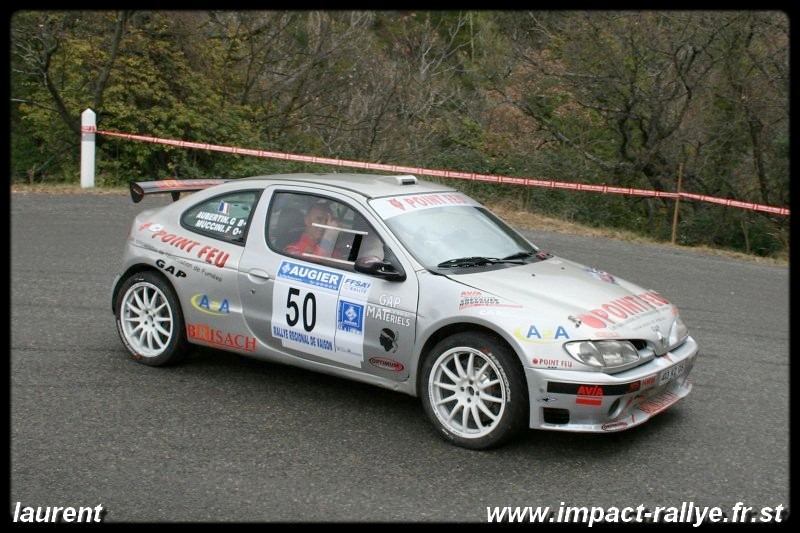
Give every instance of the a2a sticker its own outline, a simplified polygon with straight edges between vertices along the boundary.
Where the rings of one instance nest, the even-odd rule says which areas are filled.
[[[230,313],[230,305],[228,299],[223,299],[220,301],[211,300],[206,294],[196,294],[191,299],[191,303],[194,308],[204,313],[216,316],[223,316]]]

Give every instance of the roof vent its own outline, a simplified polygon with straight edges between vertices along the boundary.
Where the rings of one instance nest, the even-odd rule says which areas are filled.
[[[396,180],[397,184],[402,186],[405,185],[410,185],[417,184],[417,178],[412,175],[400,175],[396,176],[391,176]]]

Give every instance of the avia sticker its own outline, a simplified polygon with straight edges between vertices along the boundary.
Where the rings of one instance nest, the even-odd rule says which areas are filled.
[[[570,339],[569,335],[564,327],[560,325],[555,329],[544,329],[540,330],[534,325],[530,325],[523,334],[524,326],[518,327],[514,332],[514,337],[522,341],[540,344],[548,344]]]
[[[208,295],[204,294],[197,294],[192,297],[190,301],[194,308],[204,313],[215,316],[224,316],[230,313],[230,307],[229,302],[226,298],[221,301],[214,301],[209,299]]]
[[[591,405],[601,405],[603,396],[603,390],[601,386],[595,385],[581,385],[578,389],[576,400],[576,404]]]
[[[498,297],[491,295],[485,295],[478,291],[461,291],[458,309],[461,310],[474,307],[496,307],[521,308],[523,305],[517,304],[502,303]]]

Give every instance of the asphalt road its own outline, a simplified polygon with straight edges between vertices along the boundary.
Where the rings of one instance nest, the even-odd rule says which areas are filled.
[[[659,291],[679,307],[702,351],[692,374],[695,389],[689,397],[641,427],[615,434],[585,435],[530,430],[498,451],[479,452],[456,448],[440,439],[426,420],[418,399],[378,388],[220,352],[200,350],[177,368],[151,368],[129,360],[115,331],[109,293],[133,214],[167,199],[149,198],[136,206],[125,196],[15,194],[11,194],[10,451],[10,517],[18,506],[103,506],[106,522],[487,522],[487,506],[572,506],[678,508],[684,503],[719,508],[730,517],[737,501],[755,510],[782,505],[789,510],[789,269],[656,246],[538,231],[527,235],[540,247]]]

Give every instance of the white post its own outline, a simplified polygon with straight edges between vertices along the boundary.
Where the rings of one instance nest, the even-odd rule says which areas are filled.
[[[82,133],[81,144],[81,188],[93,188],[95,184],[95,147],[96,115],[91,109],[87,108],[81,115],[81,129]]]

